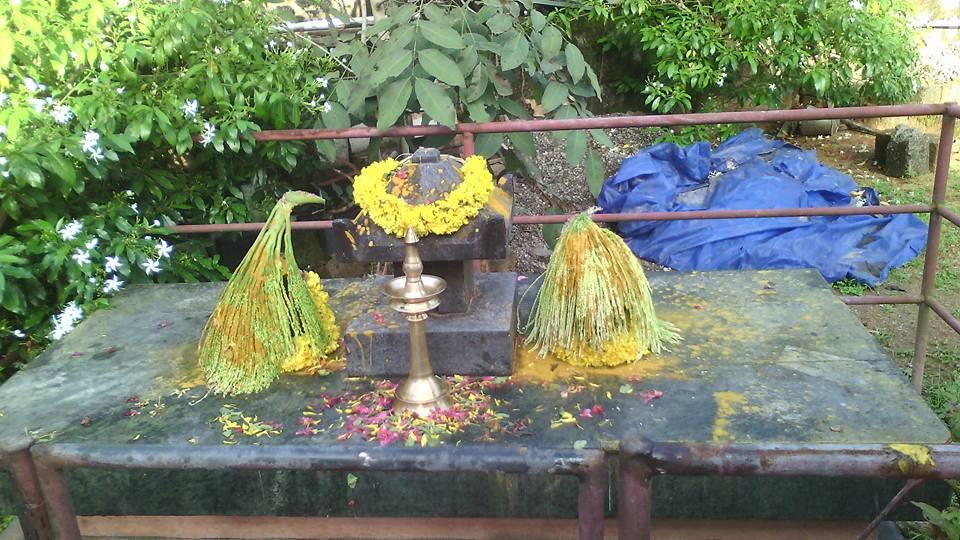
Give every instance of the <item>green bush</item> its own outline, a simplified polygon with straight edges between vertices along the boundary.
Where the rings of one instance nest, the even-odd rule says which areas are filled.
[[[619,93],[645,96],[644,103],[654,111],[663,113],[728,108],[731,103],[747,106],[782,107],[787,97],[798,95],[808,103],[841,106],[904,101],[917,90],[917,48],[907,23],[905,0],[809,0],[790,2],[771,0],[721,0],[710,2],[631,0],[588,0],[558,13],[555,18],[568,24],[586,23],[597,38],[606,64],[613,65],[611,85]]]
[[[326,101],[327,87],[338,76],[334,62],[306,38],[286,34],[260,2],[193,0],[160,3],[147,0],[83,0],[56,2],[21,0],[0,4],[0,321],[0,338],[5,361],[27,358],[50,338],[58,338],[124,283],[222,279],[226,273],[201,239],[179,241],[175,250],[159,236],[171,222],[233,222],[255,218],[289,187],[321,189],[310,181],[336,157],[333,142],[254,144],[250,134],[262,127],[277,128],[325,126],[345,127],[350,123],[340,105]]]
[[[457,122],[485,122],[502,118],[532,118],[522,99],[532,95],[546,118],[566,119],[592,116],[587,101],[600,98],[599,80],[578,47],[563,37],[563,33],[533,6],[532,0],[514,1],[486,0],[478,1],[387,2],[384,17],[368,28],[331,35],[327,44],[334,55],[344,60],[345,75],[336,88],[336,98],[359,120],[382,129],[408,122],[406,115],[423,111],[425,123],[432,120],[452,128]],[[524,167],[535,176],[539,174],[531,159],[538,151],[530,133],[490,134],[476,136],[477,152],[488,157],[502,151],[512,168]],[[555,137],[565,143],[566,158],[572,166],[585,162],[589,182],[596,191],[603,180],[603,164],[599,154],[589,149],[590,138],[613,145],[602,130],[555,132]],[[432,145],[445,143],[434,139]]]

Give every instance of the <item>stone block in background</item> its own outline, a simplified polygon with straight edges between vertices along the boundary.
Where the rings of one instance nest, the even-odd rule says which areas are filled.
[[[875,141],[874,156],[878,166],[882,169],[885,168],[887,147],[890,141],[890,134],[880,134],[875,136]]]
[[[921,130],[901,124],[897,126],[891,134],[889,141],[886,145],[885,154],[882,159],[878,153],[878,162],[882,161],[884,173],[889,176],[898,177],[914,176],[924,174],[930,171],[930,140]]]

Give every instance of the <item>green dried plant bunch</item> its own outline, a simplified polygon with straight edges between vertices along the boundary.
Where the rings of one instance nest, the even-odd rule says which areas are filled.
[[[243,394],[261,391],[271,384],[281,373],[284,360],[297,356],[304,347],[321,352],[333,337],[324,329],[309,289],[298,266],[293,252],[290,214],[296,205],[312,203],[323,204],[324,198],[300,190],[286,193],[276,204],[257,238],[228,283],[213,313],[205,325],[199,344],[199,361],[209,387],[217,394]]]
[[[620,237],[612,231],[598,227],[588,214],[580,214],[565,225],[546,269],[526,327],[528,344],[542,356],[552,354],[565,361],[575,364],[593,366],[613,366],[637,360],[646,352],[661,353],[667,344],[679,342],[681,338],[677,329],[671,323],[657,319],[650,287],[639,261]]]

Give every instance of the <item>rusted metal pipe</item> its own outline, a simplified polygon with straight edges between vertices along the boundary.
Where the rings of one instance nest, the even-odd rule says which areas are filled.
[[[462,133],[462,153],[464,158],[468,157],[475,154],[475,138],[472,132],[467,131]]]
[[[528,448],[459,447],[455,449],[441,448],[397,448],[293,445],[289,446],[199,446],[187,447],[168,445],[99,445],[65,443],[44,445],[32,449],[37,464],[59,468],[82,467],[136,469],[168,469],[341,470],[418,471],[467,471],[518,474],[581,474],[589,470],[599,451],[585,450],[559,450]]]
[[[43,463],[35,460],[37,474],[50,519],[52,537],[58,540],[82,540],[76,515],[74,511],[69,491],[62,470],[55,465]],[[33,451],[36,458],[36,446]]]
[[[47,540],[51,538],[50,526],[37,473],[30,453],[31,439],[23,437],[10,442],[0,449],[0,453],[3,457],[0,462],[5,464],[10,473],[13,485],[19,523],[25,540]]]
[[[578,524],[580,540],[603,540],[604,536],[606,488],[606,469],[603,451],[599,451],[589,457],[589,461],[578,476],[579,480],[578,507]]]
[[[887,504],[880,512],[857,537],[857,540],[866,540],[871,534],[887,516],[905,497],[917,487],[925,483],[926,479],[921,478],[919,479],[912,479],[905,483],[903,487]]]
[[[881,215],[932,212],[932,206],[923,204],[858,207],[831,207],[718,210],[603,214],[591,214],[593,221],[612,223],[634,221],[658,221],[710,219],[761,218],[859,215]],[[250,223],[177,225],[171,228],[177,233],[188,234],[222,232],[257,231],[263,227],[263,222]],[[565,223],[577,214],[562,214],[560,215],[517,215],[512,218],[513,224],[524,225]],[[296,221],[291,223],[292,229],[307,230],[316,230],[331,229],[333,222],[328,220]]]
[[[875,295],[867,296],[842,296],[841,299],[846,305],[870,305],[893,304],[919,304],[923,302],[921,298],[916,296],[902,295],[889,296]]]
[[[945,113],[955,118],[960,118],[960,105],[951,101],[950,103],[945,103]]]
[[[655,473],[639,455],[644,455],[652,448],[652,444],[642,439],[637,446],[633,446],[633,453],[624,452],[622,442],[619,462],[620,480],[618,518],[619,540],[649,540],[651,535],[652,503],[651,480]]]
[[[940,215],[948,220],[960,228],[960,215],[945,207],[941,207],[937,210]]]
[[[950,311],[938,301],[934,299],[928,299],[926,303],[935,313],[940,316],[943,321],[960,335],[960,321],[950,313]]]
[[[733,444],[699,443],[692,444],[651,442],[625,439],[620,446],[625,459],[644,460],[656,474],[691,475],[855,477],[941,478],[947,479],[960,477],[960,446],[938,444],[922,446],[929,452],[930,460],[922,463],[883,444],[863,444],[859,445],[825,444],[808,445],[792,444]]]
[[[929,223],[921,286],[921,297],[929,303],[935,290],[935,279],[938,262],[942,221],[939,210],[944,204],[948,178],[956,118],[944,114],[942,121],[936,165],[932,199],[932,209]],[[929,320],[930,308],[928,303],[919,304],[916,331],[915,348],[913,361],[912,380],[914,387],[919,394],[922,389],[929,330]]]
[[[947,110],[945,104],[918,104],[914,105],[899,105],[755,111],[630,116],[535,120],[515,120],[480,123],[460,123],[453,129],[438,125],[418,126],[400,126],[384,131],[371,127],[358,127],[338,129],[310,129],[266,130],[253,133],[254,139],[262,141],[281,141],[350,138],[408,137],[434,135],[449,135],[467,132],[475,134],[572,130],[639,127],[665,127],[733,123],[777,122],[812,120],[941,115]]]

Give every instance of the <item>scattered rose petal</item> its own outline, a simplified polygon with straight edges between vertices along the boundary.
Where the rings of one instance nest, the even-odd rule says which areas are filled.
[[[135,403],[140,401],[140,399],[138,395],[130,395],[126,400],[127,403]]]
[[[650,404],[653,400],[661,398],[663,396],[663,392],[658,390],[648,390],[641,393],[641,397],[643,398],[644,404]]]
[[[705,309],[703,305],[699,304],[695,304],[694,306],[693,304],[693,309],[697,311],[702,311]]]
[[[91,418],[89,416],[85,416],[80,420],[80,425],[85,427],[90,425],[92,422]]]
[[[164,329],[169,327],[173,325],[173,323],[171,322],[161,322],[157,325],[160,329]]]
[[[520,282],[525,281],[527,278],[527,276],[523,275],[518,275],[517,277],[517,281]]]
[[[70,353],[70,356],[75,358],[78,357],[82,356],[82,353],[78,351],[74,351]]]
[[[593,413],[591,408],[584,408],[579,415],[582,418],[593,418]]]
[[[604,409],[601,405],[597,404],[592,409],[592,413],[596,416],[600,416],[604,415]]]
[[[123,413],[125,417],[130,417],[137,416],[141,414],[139,410],[133,409],[129,409]]]

